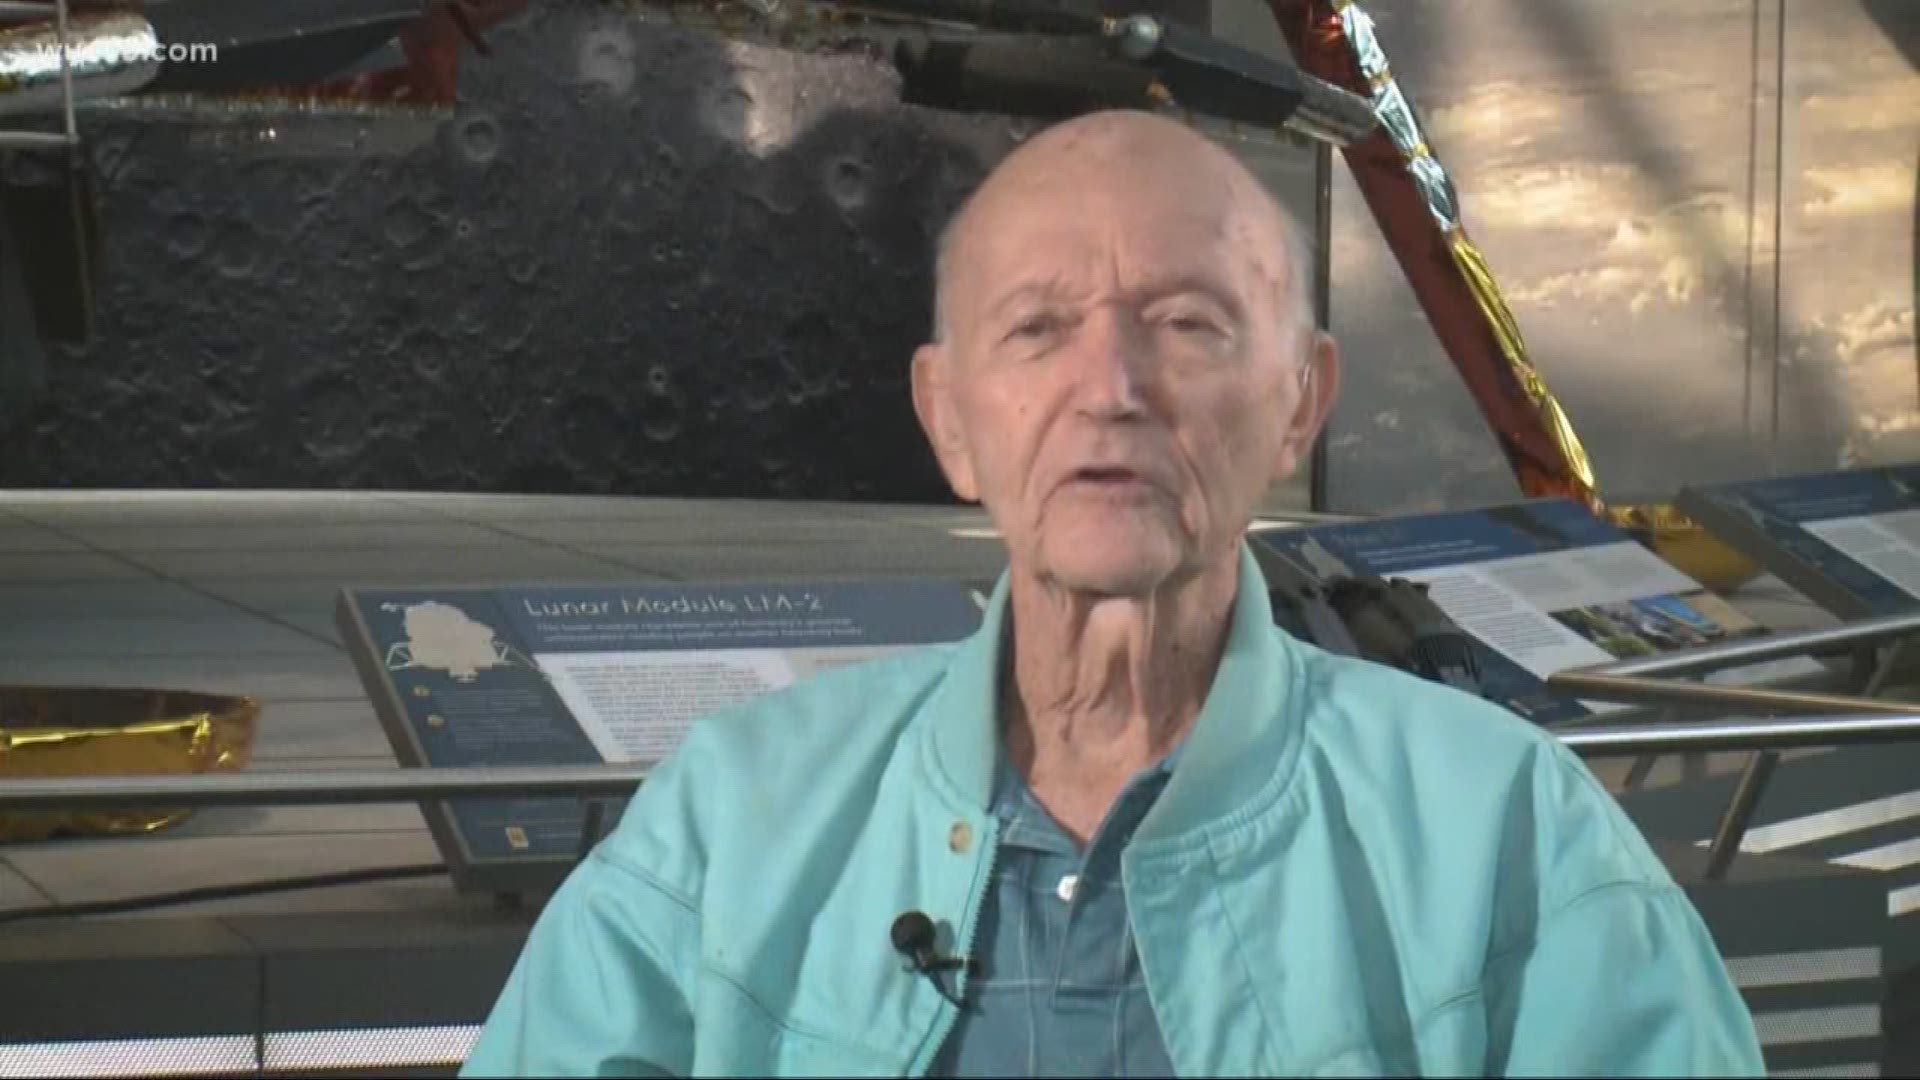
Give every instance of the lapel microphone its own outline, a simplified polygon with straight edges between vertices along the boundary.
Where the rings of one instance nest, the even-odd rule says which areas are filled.
[[[931,918],[923,912],[915,910],[902,913],[892,923],[890,937],[894,949],[906,958],[910,969],[928,978],[943,997],[958,1007],[963,1003],[947,987],[940,974],[950,971],[974,972],[976,965],[970,958],[940,956],[936,947],[936,928]]]

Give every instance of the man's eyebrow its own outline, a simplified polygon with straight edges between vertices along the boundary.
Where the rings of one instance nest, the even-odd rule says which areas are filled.
[[[1200,295],[1226,308],[1229,315],[1237,319],[1246,316],[1247,300],[1224,278],[1202,272],[1185,272],[1141,282],[1130,290],[1138,302],[1148,302],[1186,294]],[[1031,279],[1019,282],[992,299],[985,310],[987,318],[999,318],[1016,305],[1033,300],[1054,300],[1070,296],[1074,291],[1062,276],[1042,279]]]
[[[1228,308],[1229,313],[1237,317],[1243,314],[1246,303],[1245,298],[1225,280],[1210,274],[1196,272],[1179,274],[1143,282],[1138,289],[1139,295],[1148,300],[1157,300],[1179,295],[1199,294]]]
[[[1058,278],[1028,280],[1020,283],[1000,295],[989,304],[987,311],[988,316],[999,316],[1015,304],[1031,299],[1044,299],[1057,298],[1066,291],[1064,283]]]

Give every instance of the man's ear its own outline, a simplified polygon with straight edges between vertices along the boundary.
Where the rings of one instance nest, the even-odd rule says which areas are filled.
[[[950,383],[952,358],[941,344],[926,344],[916,350],[911,367],[911,382],[913,402],[920,424],[953,491],[963,501],[978,502],[979,494],[969,448],[953,402]]]
[[[1302,358],[1298,398],[1282,441],[1276,467],[1276,482],[1292,477],[1302,461],[1311,455],[1313,446],[1324,428],[1337,401],[1341,374],[1341,356],[1337,342],[1330,334],[1316,329]]]

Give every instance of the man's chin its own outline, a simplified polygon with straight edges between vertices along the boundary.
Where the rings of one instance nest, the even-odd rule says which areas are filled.
[[[1060,586],[1073,592],[1097,596],[1146,598],[1166,585],[1179,571],[1181,562],[1176,553],[1169,551],[1130,551],[1084,549],[1064,553],[1050,561],[1048,576]]]

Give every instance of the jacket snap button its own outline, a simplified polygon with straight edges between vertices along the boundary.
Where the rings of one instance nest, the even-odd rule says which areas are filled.
[[[956,821],[950,829],[949,838],[949,845],[951,850],[956,853],[964,854],[970,849],[973,837],[971,828],[965,821]]]

